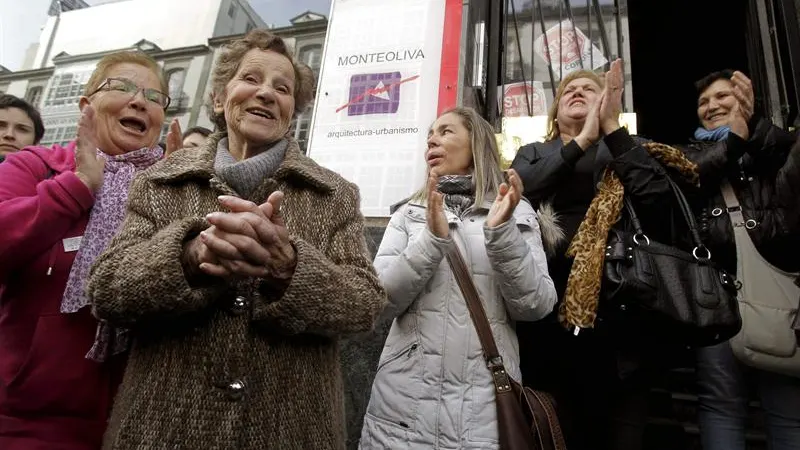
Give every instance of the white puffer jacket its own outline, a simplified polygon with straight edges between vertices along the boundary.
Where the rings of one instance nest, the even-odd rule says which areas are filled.
[[[514,320],[535,321],[550,313],[556,303],[556,292],[548,271],[536,214],[528,202],[523,200],[518,205],[511,219],[501,226],[491,229],[484,226],[489,206],[465,213],[462,219],[446,211],[451,233],[448,239],[438,239],[426,227],[426,207],[410,203],[393,214],[385,233],[374,264],[390,300],[383,317],[396,317],[383,348],[365,419],[360,444],[360,449],[499,449],[493,383],[483,357],[482,349],[463,297],[445,257],[449,245],[458,245],[470,270],[491,324],[493,333],[509,374],[520,381],[518,344],[514,327]]]

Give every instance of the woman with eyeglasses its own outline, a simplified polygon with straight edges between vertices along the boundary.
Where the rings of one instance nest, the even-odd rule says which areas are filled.
[[[93,317],[84,290],[90,267],[109,242],[124,218],[129,186],[135,174],[159,160],[163,152],[157,144],[169,99],[165,79],[157,62],[142,53],[122,52],[104,56],[86,84],[85,95],[78,100],[81,113],[76,139],[65,146],[29,147],[9,155],[0,168],[0,275],[0,448],[4,450],[43,449],[78,450],[99,449],[114,396],[125,366],[128,337],[124,330],[114,329]]]

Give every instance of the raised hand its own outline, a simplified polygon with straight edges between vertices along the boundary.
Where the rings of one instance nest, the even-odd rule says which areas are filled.
[[[175,151],[180,149],[183,147],[182,140],[182,133],[179,122],[177,118],[174,118],[171,123],[166,137],[166,143],[165,156],[168,156]]]
[[[493,228],[501,225],[507,222],[512,215],[522,196],[523,188],[521,179],[514,169],[509,169],[508,174],[508,183],[501,183],[498,194],[488,214],[486,225]]]
[[[429,174],[427,186],[427,205],[426,216],[428,229],[437,237],[444,239],[449,236],[449,225],[444,211],[443,202],[443,194],[437,191],[438,179],[438,174],[432,170]]]
[[[91,104],[87,104],[83,109],[78,125],[76,146],[75,151],[75,161],[76,165],[75,174],[88,188],[94,192],[98,191],[102,185],[104,173],[105,157],[97,155],[97,136],[95,110]]]
[[[604,91],[595,101],[588,112],[582,129],[578,136],[574,139],[582,150],[586,150],[600,139],[600,126],[599,111],[604,95]]]
[[[739,108],[739,113],[746,122],[750,120],[754,112],[754,94],[751,80],[748,78],[740,71],[735,71],[731,79],[733,86],[733,93],[738,102]]]
[[[731,79],[733,86],[733,94],[737,101],[735,109],[732,113],[730,124],[729,124],[732,132],[745,140],[749,138],[749,130],[748,123],[753,114],[754,109],[754,96],[751,81],[741,72],[735,71]]]
[[[623,63],[621,59],[617,59],[611,63],[610,69],[605,75],[605,83],[602,100],[599,113],[600,127],[603,134],[607,135],[615,131],[620,128],[619,117],[622,111],[622,99],[624,83]]]

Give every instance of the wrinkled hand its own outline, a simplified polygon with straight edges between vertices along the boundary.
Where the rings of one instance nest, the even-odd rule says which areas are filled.
[[[269,221],[270,227],[261,229],[259,235],[262,241],[270,255],[267,265],[270,278],[283,281],[291,280],[297,264],[297,255],[294,247],[291,243],[288,230],[286,226],[280,209],[284,198],[284,192],[276,191],[269,196],[266,202],[257,207]]]
[[[576,142],[582,150],[586,150],[600,139],[600,122],[599,113],[601,104],[603,100],[604,93],[597,98],[587,114],[582,130],[575,139]]]
[[[187,278],[193,278],[201,273],[200,266],[206,264],[219,265],[219,260],[198,235],[187,243],[184,248],[184,256],[187,268]],[[205,231],[212,233],[216,231],[213,226]]]
[[[229,196],[219,197],[220,205],[232,211],[228,213],[217,212],[208,215],[207,219],[213,226],[199,235],[202,241],[219,261],[215,263],[204,263],[199,265],[202,271],[211,275],[222,277],[267,277],[279,280],[288,280],[293,276],[297,261],[295,250],[289,240],[289,235],[280,213],[280,206],[283,199],[283,192],[274,192],[265,203],[260,206],[248,201]]]
[[[599,115],[600,124],[603,134],[608,135],[620,128],[619,118],[622,111],[622,100],[624,85],[623,63],[621,59],[617,59],[611,63],[610,69],[605,75],[605,84],[603,92]]]
[[[166,137],[166,143],[165,156],[168,156],[175,151],[180,149],[183,147],[182,138],[182,132],[177,118],[174,118],[171,123]]]
[[[77,133],[77,141],[75,151],[75,161],[76,165],[75,174],[91,191],[95,192],[99,190],[102,185],[104,173],[105,157],[97,155],[97,134],[95,112],[93,105],[89,104],[84,107],[79,121]]]
[[[428,192],[428,196],[426,214],[426,220],[428,228],[434,236],[445,239],[449,236],[449,225],[444,211],[443,202],[443,194],[437,191],[438,179],[439,177],[433,169],[429,174],[427,186]]]
[[[488,214],[486,225],[492,228],[499,226],[507,222],[511,217],[522,196],[523,188],[521,179],[513,169],[509,169],[508,174],[508,183],[501,183],[498,194]]]

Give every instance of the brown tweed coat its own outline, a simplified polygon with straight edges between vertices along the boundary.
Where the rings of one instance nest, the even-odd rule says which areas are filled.
[[[213,163],[220,134],[213,136],[202,149],[180,151],[139,175],[132,184],[127,217],[120,232],[94,266],[88,289],[97,317],[132,330],[135,338],[125,378],[118,394],[104,443],[105,449],[344,449],[344,407],[337,341],[340,335],[371,330],[386,296],[376,277],[365,244],[357,187],[304,156],[292,140],[279,170],[256,190],[249,199],[260,204],[277,188],[286,194],[281,210],[297,254],[297,267],[289,286],[281,293],[254,280],[227,283],[212,277],[201,287],[188,285],[181,264],[183,243],[209,226],[203,216],[219,209],[217,196],[235,193],[214,175]]]

